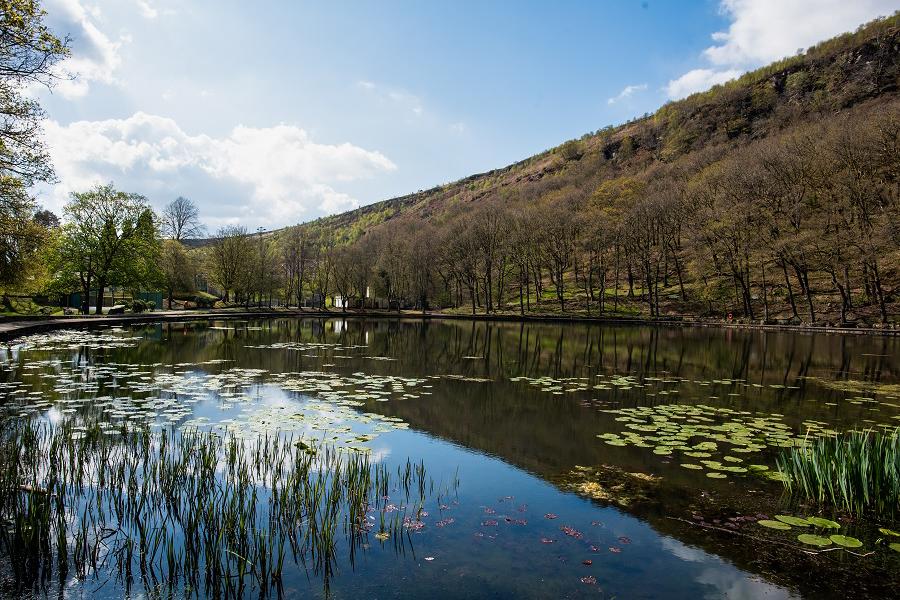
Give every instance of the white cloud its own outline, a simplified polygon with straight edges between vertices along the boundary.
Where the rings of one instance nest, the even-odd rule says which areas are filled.
[[[169,199],[190,188],[213,196],[195,199],[212,225],[230,222],[265,226],[280,225],[352,208],[359,205],[353,197],[337,190],[333,186],[395,170],[397,166],[380,152],[366,150],[349,143],[329,145],[314,142],[304,129],[284,124],[262,128],[237,126],[226,136],[190,135],[170,118],[139,112],[125,119],[75,122],[64,126],[52,120],[45,125],[45,136],[60,182],[49,192],[48,207],[59,210],[71,191],[83,190],[97,183],[114,180],[120,188]]]
[[[703,91],[715,85],[720,84],[737,77],[743,72],[735,69],[720,70],[706,69],[695,69],[686,73],[680,77],[669,82],[666,87],[666,91],[669,97],[673,99],[683,98],[693,93]]]
[[[792,55],[820,41],[853,29],[877,17],[890,15],[899,8],[895,0],[720,0],[720,10],[731,21],[728,30],[712,34],[714,44],[703,51],[702,55],[710,67],[695,69],[670,82],[666,87],[669,97],[675,99],[706,89],[712,85],[726,81],[746,71]]]
[[[150,4],[148,0],[136,0],[136,3],[139,9],[141,16],[147,19],[155,19],[159,15],[159,11],[155,7]]]
[[[55,66],[56,74],[61,78],[54,89],[67,98],[77,98],[87,94],[92,83],[97,82],[112,84],[116,83],[115,72],[121,66],[120,47],[129,40],[125,35],[115,41],[98,26],[103,16],[99,8],[86,6],[79,0],[45,0],[45,8],[48,13],[47,21],[53,31],[62,36],[69,36],[71,40],[71,56]]]
[[[631,97],[634,93],[647,90],[648,86],[645,82],[644,84],[632,85],[628,85],[617,95],[608,99],[607,104],[612,105],[627,99]]]
[[[811,46],[818,42],[855,28],[859,25],[877,17],[890,15],[899,8],[895,0],[723,0],[719,7],[732,21],[727,31],[715,33],[712,37],[717,44],[705,50],[704,55],[712,64],[722,66],[744,65],[752,67],[767,63],[795,54],[798,50]]]

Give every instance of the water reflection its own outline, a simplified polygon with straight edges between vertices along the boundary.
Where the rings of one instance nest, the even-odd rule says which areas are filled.
[[[798,432],[808,421],[819,421],[837,429],[898,423],[900,401],[890,392],[875,394],[872,401],[859,400],[860,394],[838,390],[832,382],[859,382],[883,391],[900,382],[900,340],[894,338],[679,328],[613,327],[556,324],[376,319],[278,319],[269,321],[159,324],[133,330],[142,339],[132,347],[77,347],[49,352],[6,350],[0,354],[7,380],[25,381],[30,393],[47,392],[42,381],[24,376],[27,362],[52,356],[63,361],[55,369],[73,365],[140,364],[161,372],[181,363],[217,363],[274,374],[308,372],[428,379],[430,389],[417,397],[365,398],[353,409],[409,423],[411,431],[391,431],[368,445],[380,461],[421,458],[436,472],[460,472],[463,483],[454,525],[422,533],[409,560],[360,560],[355,573],[369,578],[368,584],[346,572],[335,577],[332,588],[348,595],[389,589],[397,595],[446,595],[446,582],[463,580],[468,596],[570,596],[603,593],[631,596],[786,597],[796,593],[820,597],[832,593],[837,582],[875,593],[889,585],[890,562],[867,563],[865,573],[825,558],[796,555],[694,526],[688,517],[695,512],[720,513],[723,521],[736,514],[775,509],[780,486],[757,478],[736,477],[717,482],[679,466],[678,461],[640,447],[605,445],[597,435],[622,432],[623,425],[610,410],[640,406],[703,405],[777,416]],[[598,496],[566,493],[579,469],[604,467],[657,477],[658,485],[614,509]],[[482,526],[485,508],[503,511],[496,499],[512,495],[529,505],[528,528],[501,524],[496,538]],[[269,381],[238,399],[273,412],[304,403],[311,393],[285,391]],[[200,401],[191,417],[229,418],[246,407],[238,404],[225,411],[220,397]],[[567,525],[589,533],[584,543],[561,534],[557,523],[543,518],[544,512],[564,515]],[[310,593],[320,593],[299,580],[285,582]],[[632,377],[636,384],[610,382],[625,375]],[[193,367],[206,374],[227,367]],[[619,536],[635,541],[628,547],[617,545]],[[584,576],[597,578],[597,585],[579,582]],[[760,460],[770,460],[773,452],[767,448]],[[47,413],[61,419],[60,406]],[[603,555],[589,560],[593,546]],[[590,523],[604,521],[602,533]],[[580,563],[593,559],[590,571]]]

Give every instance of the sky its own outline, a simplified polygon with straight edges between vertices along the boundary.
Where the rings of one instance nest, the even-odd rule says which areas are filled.
[[[770,0],[444,1],[316,2],[281,0],[43,0],[47,22],[59,36],[69,36],[72,56],[57,66],[59,80],[53,89],[30,89],[48,113],[43,133],[58,179],[35,190],[39,203],[60,215],[71,192],[110,182],[123,191],[141,193],[158,209],[180,195],[194,200],[209,231],[231,224],[270,229],[307,221],[501,167],[590,132],[652,112],[668,101],[700,91],[899,9],[900,0]]]

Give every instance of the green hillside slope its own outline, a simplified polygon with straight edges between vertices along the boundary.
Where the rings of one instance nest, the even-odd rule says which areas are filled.
[[[798,123],[823,121],[870,101],[895,99],[900,81],[900,16],[896,15],[822,43],[800,54],[746,74],[738,79],[666,105],[653,114],[616,127],[607,127],[509,166],[471,176],[449,184],[376,203],[309,223],[304,226],[335,230],[343,240],[354,239],[373,226],[406,212],[427,220],[458,205],[515,192],[539,195],[545,187],[594,182],[640,172],[658,162],[666,163],[690,153],[718,146],[738,147],[752,140],[776,134]],[[554,183],[540,183],[547,178]]]
[[[397,306],[439,308],[452,311],[666,316],[683,315],[814,323],[889,323],[900,310],[900,16],[895,14],[709,90],[663,106],[655,113],[616,127],[603,128],[517,163],[447,184],[282,230],[276,234],[288,274],[287,299],[315,291],[360,299],[370,292]]]

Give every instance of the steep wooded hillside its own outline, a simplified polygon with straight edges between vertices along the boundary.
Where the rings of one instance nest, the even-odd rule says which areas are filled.
[[[656,163],[670,163],[684,155],[717,147],[738,148],[753,140],[764,138],[801,123],[827,121],[862,104],[895,99],[900,81],[900,16],[894,15],[810,48],[803,53],[749,73],[735,80],[661,107],[656,113],[616,127],[604,128],[517,163],[423,191],[397,197],[308,223],[304,227],[335,231],[341,241],[351,241],[374,226],[402,213],[429,220],[463,204],[512,195],[531,198],[568,185],[589,186],[606,179],[637,174]]]
[[[243,299],[280,294],[286,304],[300,304],[310,297],[340,297],[352,305],[372,304],[488,313],[676,316],[683,315],[798,323],[890,324],[900,309],[900,16],[895,14],[710,90],[664,106],[655,113],[617,127],[604,128],[507,167],[287,229],[257,239],[255,254],[275,258],[271,269],[254,269],[238,283],[219,284]]]

